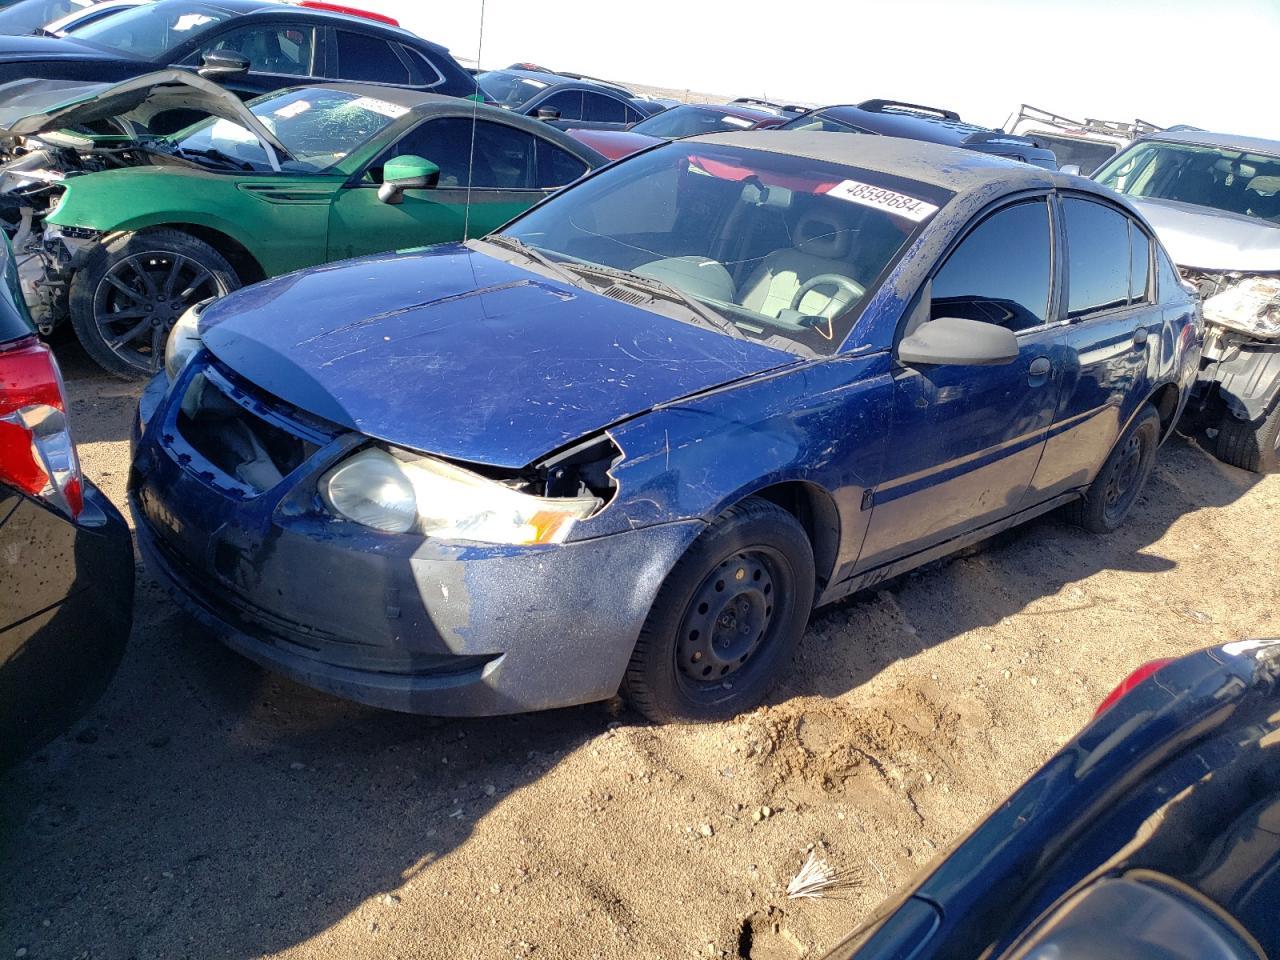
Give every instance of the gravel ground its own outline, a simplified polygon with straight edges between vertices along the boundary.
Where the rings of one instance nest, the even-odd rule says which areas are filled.
[[[1110,538],[1093,538],[1052,517],[816,615],[787,682],[767,706],[725,725],[656,728],[615,702],[527,717],[450,721],[383,713],[335,700],[267,674],[213,642],[173,608],[140,565],[135,631],[117,679],[90,718],[0,783],[0,958],[318,957],[322,958],[739,957],[774,960],[816,956],[998,802],[1079,728],[1114,684],[1140,661],[1248,636],[1280,633],[1273,611],[1280,575],[1276,546],[1280,477],[1258,478],[1218,463],[1192,443],[1174,438],[1126,528]],[[127,430],[137,389],[101,377],[72,346],[62,350],[85,471],[121,504],[127,474]],[[811,846],[859,881],[843,898],[789,903],[783,889]]]

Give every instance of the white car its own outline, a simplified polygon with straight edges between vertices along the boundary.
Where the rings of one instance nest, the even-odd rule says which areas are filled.
[[[1088,118],[1083,121],[1075,120],[1024,103],[1004,127],[1008,132],[1032,138],[1040,145],[1054,151],[1061,169],[1088,177],[1136,138],[1159,132],[1162,128],[1140,118],[1130,122],[1101,120]]]

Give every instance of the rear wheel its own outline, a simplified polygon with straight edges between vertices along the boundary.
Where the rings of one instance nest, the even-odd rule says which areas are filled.
[[[695,542],[668,575],[643,628],[624,679],[623,694],[636,709],[655,722],[716,720],[729,718],[760,702],[786,667],[806,627],[814,600],[815,576],[812,549],[805,531],[793,516],[772,502],[752,497],[724,512]]]
[[[124,235],[93,250],[70,281],[69,312],[75,332],[89,355],[108,372],[128,380],[151,376],[163,366],[164,350],[169,330],[189,307],[203,300],[227,294],[241,285],[234,268],[211,245],[179,230],[156,230]]]
[[[1276,401],[1268,414],[1256,421],[1241,421],[1228,414],[1219,425],[1216,446],[1216,455],[1220,460],[1237,467],[1259,473],[1270,473],[1280,471],[1280,401]]]
[[[1153,467],[1160,437],[1161,423],[1159,415],[1152,406],[1146,405],[1137,415],[1116,444],[1108,458],[1081,500],[1071,505],[1073,520],[1092,533],[1110,533],[1121,526],[1144,487]]]

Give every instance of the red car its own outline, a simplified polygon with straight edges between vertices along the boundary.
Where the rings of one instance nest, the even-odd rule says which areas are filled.
[[[611,160],[616,160],[661,141],[717,132],[768,128],[782,125],[788,118],[766,110],[734,104],[681,104],[638,122],[624,130],[571,129],[566,132]]]

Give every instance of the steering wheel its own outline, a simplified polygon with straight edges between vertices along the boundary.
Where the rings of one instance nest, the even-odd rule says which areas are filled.
[[[866,289],[853,280],[843,275],[829,273],[817,275],[801,285],[792,298],[790,308],[798,313],[802,302],[809,293],[821,287],[835,286],[836,290],[830,296],[827,304],[818,315],[826,319],[830,319],[863,297]]]

